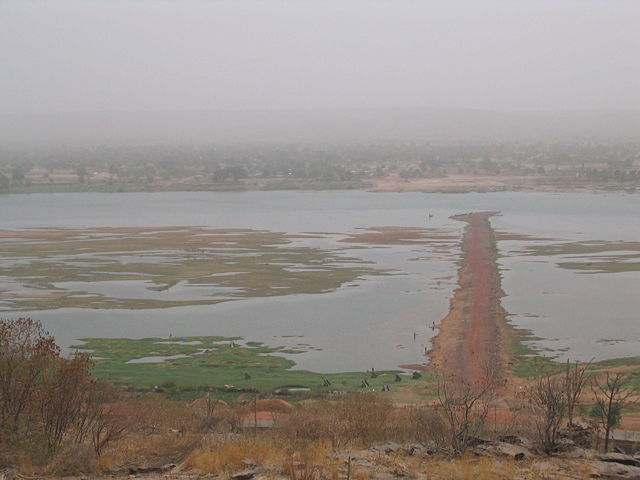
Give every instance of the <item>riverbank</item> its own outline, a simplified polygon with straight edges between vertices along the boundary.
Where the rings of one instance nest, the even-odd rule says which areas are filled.
[[[110,193],[143,192],[197,192],[204,191],[227,192],[258,191],[286,191],[359,190],[375,192],[469,193],[506,192],[600,193],[613,192],[640,193],[640,184],[632,181],[627,182],[605,181],[598,182],[578,180],[572,177],[545,175],[480,175],[456,174],[439,177],[403,178],[395,174],[382,177],[369,177],[352,180],[331,180],[288,177],[262,178],[249,178],[236,180],[214,181],[192,178],[155,179],[152,183],[136,181],[52,182],[42,180],[27,184],[13,185],[0,193],[17,194],[42,193],[68,193],[87,192]]]
[[[565,176],[539,175],[475,175],[462,174],[428,178],[401,178],[397,176],[389,176],[373,180],[368,190],[377,192],[466,193],[474,192],[483,193],[492,192],[585,193],[604,193],[614,191],[629,193],[640,192],[640,186],[633,182],[589,182]]]

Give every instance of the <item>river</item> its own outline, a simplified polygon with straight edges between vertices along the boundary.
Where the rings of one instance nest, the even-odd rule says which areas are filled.
[[[548,243],[606,241],[640,242],[640,196],[623,194],[497,193],[438,194],[406,193],[372,193],[360,191],[284,192],[246,192],[92,193],[0,195],[1,228],[7,230],[35,228],[158,227],[179,225],[221,228],[246,228],[290,233],[327,232],[323,237],[298,240],[312,247],[341,250],[346,246],[337,239],[376,226],[427,227],[461,238],[464,225],[448,218],[452,215],[471,211],[496,210],[503,214],[491,220],[495,231],[526,237],[498,241],[499,261],[505,294],[503,304],[513,325],[526,328],[541,339],[531,343],[560,359],[569,358],[583,360],[636,355],[640,352],[639,272],[592,273],[560,267],[567,255],[529,255],[525,247]],[[459,246],[454,241],[448,251],[423,245],[370,245],[364,248],[346,250],[344,254],[372,262],[378,268],[390,268],[401,274],[386,276],[365,276],[328,293],[246,298],[214,305],[140,310],[57,309],[18,313],[41,320],[64,347],[83,337],[125,337],[209,335],[236,335],[274,345],[307,344],[315,347],[293,357],[298,367],[323,372],[391,368],[403,364],[424,362],[424,350],[434,332],[429,326],[444,317],[455,285]],[[0,273],[0,290],[9,290],[16,280]],[[17,316],[17,312],[3,311],[2,317]]]

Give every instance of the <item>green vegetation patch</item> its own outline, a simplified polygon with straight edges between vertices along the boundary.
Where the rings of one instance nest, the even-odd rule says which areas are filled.
[[[298,354],[306,351],[301,347],[270,347],[258,342],[243,342],[241,338],[194,336],[195,337],[130,339],[120,338],[101,338],[81,339],[85,343],[72,347],[91,352],[94,359],[93,373],[96,377],[115,383],[151,388],[155,386],[168,385],[177,390],[189,391],[196,387],[212,387],[222,391],[238,392],[255,391],[272,394],[290,389],[308,389],[311,394],[327,393],[331,391],[346,391],[363,390],[362,383],[366,377],[370,389],[381,391],[384,384],[390,385],[391,392],[406,392],[409,383],[411,391],[425,391],[432,379],[426,372],[420,379],[413,380],[410,375],[402,375],[402,382],[395,382],[395,375],[401,371],[355,372],[324,374],[301,370],[291,370],[296,362],[277,354]]]
[[[458,245],[460,237],[445,231],[433,228],[389,226],[379,226],[360,229],[360,232],[352,234],[340,241],[342,242],[375,245],[422,245],[426,244],[435,245],[451,248]]]
[[[510,360],[509,370],[514,376],[525,378],[533,378],[550,374],[563,373],[567,363],[556,361],[553,357],[543,356],[541,351],[526,344],[527,341],[538,340],[528,330],[516,328],[508,324],[508,333],[507,344]],[[618,369],[623,369],[632,376],[630,386],[635,389],[640,390],[640,357],[626,357],[593,362],[589,367],[589,371],[593,373],[602,373]]]
[[[526,378],[536,377],[553,372],[559,368],[560,364],[549,357],[543,356],[540,351],[527,344],[526,342],[539,339],[532,335],[530,331],[517,328],[510,324],[507,324],[507,349],[510,360],[509,369],[514,376]]]
[[[612,273],[640,271],[640,242],[622,241],[591,241],[587,242],[574,242],[554,243],[543,245],[528,245],[523,253],[527,255],[544,256],[560,256],[567,260],[557,263],[562,268],[576,270],[585,273]]]
[[[10,279],[12,283],[0,285],[0,308],[7,310],[28,310],[66,308],[119,308],[130,309],[161,308],[192,305],[208,305],[239,298],[308,293],[324,293],[335,289],[364,275],[382,275],[390,272],[374,268],[362,259],[346,256],[342,250],[331,251],[299,244],[310,235],[289,235],[277,232],[240,229],[218,229],[187,227],[164,227],[160,228],[104,228],[73,230],[44,229],[40,230],[0,231],[0,254],[5,259],[0,276]]]
[[[636,258],[640,259],[640,254],[632,256],[625,255],[616,257],[614,260],[600,260],[583,263],[584,262],[561,262],[557,264],[562,268],[580,271],[584,273],[610,273],[633,272],[640,271],[640,261],[636,262],[631,262],[625,261],[631,258]]]
[[[619,369],[630,375],[630,387],[634,388],[635,390],[640,391],[640,356],[636,357],[630,357],[613,359],[609,359],[593,363],[590,367],[590,370],[594,372],[605,372]]]
[[[558,243],[543,245],[533,245],[526,247],[530,254],[535,255],[553,256],[556,255],[569,255],[592,254],[617,251],[632,251],[640,253],[640,242],[622,241],[590,241],[588,242],[574,242]]]

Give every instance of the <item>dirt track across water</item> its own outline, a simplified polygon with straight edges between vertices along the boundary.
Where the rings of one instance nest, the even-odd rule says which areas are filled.
[[[467,223],[463,240],[463,257],[458,273],[458,286],[450,303],[450,311],[437,327],[440,331],[433,341],[433,347],[429,354],[432,364],[439,373],[473,382],[484,379],[487,367],[491,366],[493,375],[501,375],[505,360],[504,343],[506,326],[504,310],[501,305],[502,289],[496,261],[497,254],[494,233],[489,219],[498,212],[478,212],[451,217]]]

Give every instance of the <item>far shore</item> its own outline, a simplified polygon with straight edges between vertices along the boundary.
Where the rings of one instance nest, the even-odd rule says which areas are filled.
[[[98,192],[105,193],[146,192],[201,191],[227,191],[231,192],[250,191],[278,191],[297,190],[304,191],[327,190],[361,190],[375,192],[471,193],[502,192],[603,193],[611,192],[640,193],[640,184],[612,182],[590,183],[577,181],[574,177],[535,175],[451,175],[441,177],[419,178],[401,178],[397,174],[384,177],[345,181],[341,180],[319,180],[300,178],[248,178],[235,181],[207,182],[191,178],[184,178],[165,180],[158,180],[153,183],[119,182],[54,183],[34,182],[30,184],[14,186],[0,193],[12,194]]]

